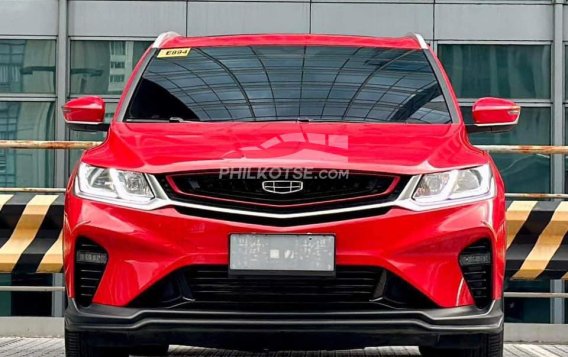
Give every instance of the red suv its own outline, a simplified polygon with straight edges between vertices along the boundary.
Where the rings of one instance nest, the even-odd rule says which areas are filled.
[[[104,102],[96,96],[71,100],[63,109],[71,129],[109,130],[104,144],[86,151],[71,176],[66,195],[64,241],[65,272],[69,304],[65,318],[67,356],[165,355],[170,344],[253,350],[274,349],[331,349],[386,345],[418,345],[424,356],[503,356],[503,287],[505,256],[505,205],[503,181],[489,155],[471,145],[466,132],[507,130],[517,122],[521,109],[509,100],[482,98],[473,106],[473,125],[465,125],[447,76],[431,49],[419,35],[397,38],[314,35],[250,35],[186,38],[169,32],[160,36],[139,62],[129,80],[111,125],[104,123]]]

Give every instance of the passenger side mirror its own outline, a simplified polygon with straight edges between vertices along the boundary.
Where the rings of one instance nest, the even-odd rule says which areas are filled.
[[[70,100],[62,108],[65,120],[68,127],[73,130],[84,131],[107,131],[110,125],[104,123],[105,109],[105,103],[102,98],[95,96],[86,96],[79,98]]]
[[[474,124],[466,126],[469,133],[486,132],[502,132],[511,130],[518,122],[521,109],[517,104],[512,101],[498,98],[487,97],[479,99],[475,102],[472,108],[473,120]]]

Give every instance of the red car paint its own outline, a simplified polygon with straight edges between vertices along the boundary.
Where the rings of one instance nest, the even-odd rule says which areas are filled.
[[[393,209],[383,217],[358,219],[339,224],[335,223],[293,227],[278,228],[246,224],[235,224],[201,218],[192,219],[178,213],[174,209],[168,208],[149,213],[86,201],[70,195],[67,204],[75,208],[66,215],[66,237],[89,236],[112,252],[105,275],[94,299],[95,303],[119,306],[125,306],[140,293],[164,276],[178,268],[194,264],[228,264],[228,234],[243,232],[304,233],[326,233],[333,231],[337,236],[337,265],[366,265],[386,267],[406,279],[427,296],[442,307],[453,307],[473,304],[472,296],[464,285],[460,286],[462,279],[461,271],[458,265],[457,256],[464,247],[482,237],[491,237],[496,247],[495,291],[494,299],[501,298],[504,264],[505,240],[504,212],[491,207],[505,204],[501,197],[492,204],[488,202],[474,204],[464,207],[421,213],[410,212],[400,209]],[[72,264],[67,264],[65,269],[68,290],[71,295],[74,287]],[[66,261],[73,261],[74,246],[71,239],[66,239],[65,254]],[[491,227],[491,222],[502,222],[497,226]]]
[[[71,122],[94,123],[99,123],[104,116],[105,110],[105,103],[101,98],[94,96],[87,97],[83,97],[72,100],[65,104],[62,109],[66,119]]]
[[[288,46],[299,45],[322,46],[345,46],[368,47],[378,47],[404,49],[420,49],[420,44],[414,37],[392,38],[384,38],[357,36],[331,35],[279,34],[268,34],[266,35],[244,35],[222,36],[200,37],[187,38],[181,37],[174,37],[167,40],[159,47],[164,49],[213,46],[247,46],[252,44],[257,45],[275,45]]]
[[[173,271],[196,264],[228,264],[228,236],[232,233],[334,233],[337,238],[336,265],[364,265],[386,268],[409,283],[441,308],[474,305],[474,300],[464,280],[457,257],[464,248],[482,238],[490,238],[493,250],[493,300],[502,299],[505,262],[505,203],[503,182],[489,155],[472,146],[458,110],[459,121],[452,124],[383,124],[361,123],[245,122],[131,123],[115,120],[111,123],[107,138],[102,145],[85,152],[81,161],[90,165],[153,174],[172,174],[221,168],[266,167],[307,167],[315,169],[345,169],[397,175],[417,175],[491,164],[497,193],[494,198],[460,206],[419,212],[395,207],[384,215],[333,222],[284,227],[226,221],[185,215],[170,207],[147,211],[128,208],[77,197],[74,192],[75,173],[71,177],[67,191],[64,237],[65,276],[69,298],[74,298],[74,261],[75,243],[78,237],[88,237],[109,251],[109,261],[92,303],[125,307],[142,293]],[[348,46],[420,49],[420,43],[413,38],[388,39],[361,37],[313,35],[250,35],[189,38],[176,37],[165,41],[160,48],[181,48],[210,46],[289,45]],[[439,66],[450,92],[449,105],[458,105],[447,76]],[[134,84],[131,78],[116,112],[125,104],[127,91]],[[133,76],[143,69],[140,64],[135,68]],[[151,50],[143,56],[152,56]]]
[[[214,169],[221,166],[248,167],[274,165],[275,159],[280,167],[295,167],[299,165],[316,168],[333,168],[401,174],[417,174],[441,171],[445,169],[480,165],[487,162],[488,155],[470,145],[463,124],[437,125],[405,124],[403,131],[399,125],[383,124],[379,125],[365,124],[293,123],[289,122],[275,123],[180,123],[170,126],[161,124],[112,122],[106,143],[89,151],[81,160],[91,165],[152,173],[179,172],[194,170]],[[326,140],[325,145],[313,140],[314,135],[323,135]],[[330,144],[334,140],[347,141],[347,147]]]
[[[495,112],[499,112],[506,108],[507,113],[505,125],[508,124],[516,124],[519,117],[521,108],[511,101],[504,99],[487,97],[477,101],[472,108],[472,110],[475,122],[479,125],[483,125],[488,122],[491,126],[495,121]]]

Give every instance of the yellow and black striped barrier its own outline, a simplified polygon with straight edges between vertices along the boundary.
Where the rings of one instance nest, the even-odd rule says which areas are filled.
[[[568,201],[555,202],[549,201],[509,201],[507,205],[507,274],[514,279],[561,279],[568,280]]]
[[[62,271],[62,230],[64,194],[17,194],[0,194],[0,273],[20,272],[25,273],[53,273]],[[568,201],[557,202],[545,201],[508,201],[507,206],[507,275],[515,279],[568,279]]]
[[[47,273],[62,272],[62,230],[64,195],[0,194],[0,272]]]

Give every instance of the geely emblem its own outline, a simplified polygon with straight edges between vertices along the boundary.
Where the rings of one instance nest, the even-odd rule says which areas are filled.
[[[264,191],[277,194],[288,194],[298,192],[303,189],[303,181],[296,181],[278,180],[276,181],[266,181],[262,182],[262,187]]]

